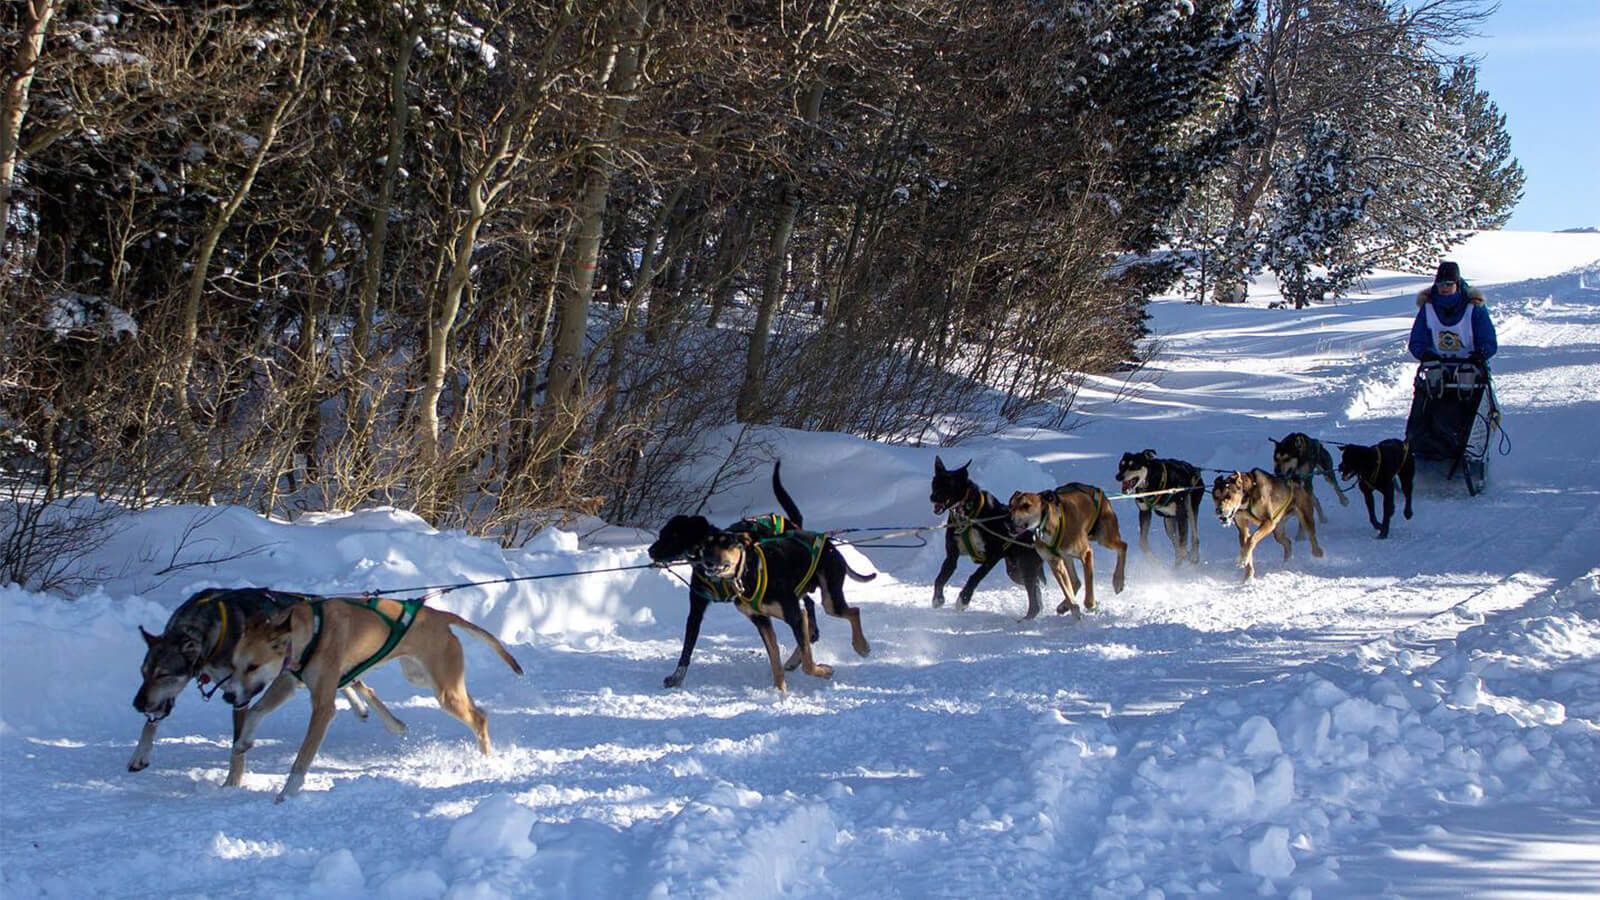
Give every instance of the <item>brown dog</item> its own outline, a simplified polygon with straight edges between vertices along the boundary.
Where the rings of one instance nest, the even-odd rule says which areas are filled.
[[[491,754],[486,717],[467,694],[463,649],[450,627],[460,628],[485,642],[520,676],[523,669],[494,635],[448,611],[427,608],[418,600],[318,598],[292,605],[278,615],[249,624],[235,646],[232,657],[236,687],[228,689],[223,697],[237,709],[248,705],[257,694],[268,691],[246,716],[233,750],[239,757],[250,749],[259,720],[286,702],[295,690],[295,679],[277,677],[287,670],[311,690],[312,713],[308,729],[278,803],[299,791],[335,711],[334,699],[340,688],[376,664],[399,658],[408,682],[434,690],[441,707],[473,730],[482,754]]]
[[[1292,478],[1282,478],[1257,468],[1247,472],[1238,471],[1216,477],[1212,490],[1217,516],[1224,525],[1233,524],[1238,530],[1240,549],[1237,564],[1244,569],[1243,580],[1247,581],[1254,576],[1253,550],[1270,533],[1283,547],[1285,561],[1291,557],[1292,541],[1280,525],[1292,510],[1302,524],[1302,533],[1308,537],[1314,558],[1323,556],[1316,534],[1312,499],[1309,490],[1300,482]],[[1257,527],[1253,534],[1249,530],[1250,524]]]
[[[1081,559],[1084,569],[1083,606],[1091,611],[1096,608],[1093,579],[1094,575],[1092,541],[1118,553],[1113,578],[1114,593],[1123,590],[1127,545],[1121,538],[1116,516],[1105,493],[1092,485],[1070,483],[1042,492],[1015,492],[1010,499],[1009,508],[1013,528],[1017,533],[1032,531],[1035,551],[1049,566],[1065,596],[1056,609],[1057,615],[1072,611],[1075,618],[1082,618],[1075,600],[1078,590],[1073,569],[1067,557]]]

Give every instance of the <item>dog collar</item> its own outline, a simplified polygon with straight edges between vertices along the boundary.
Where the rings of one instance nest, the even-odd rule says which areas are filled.
[[[209,663],[222,646],[226,639],[228,626],[227,603],[218,603],[219,625],[216,639],[211,649],[195,663],[195,670],[198,674],[200,669]],[[208,603],[216,600],[215,595],[204,599],[201,603]]]

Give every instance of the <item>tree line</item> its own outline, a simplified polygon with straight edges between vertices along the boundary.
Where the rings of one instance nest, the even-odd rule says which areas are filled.
[[[1370,265],[1424,259],[1459,230],[1503,222],[1521,189],[1503,125],[1469,61],[1441,55],[1483,11],[1473,2],[1143,0],[1067,3],[924,0],[509,0],[196,3],[23,0],[0,11],[10,62],[0,108],[0,205],[4,218],[0,455],[35,502],[91,491],[128,503],[229,502],[277,513],[393,502],[435,523],[517,542],[554,517],[579,511],[642,524],[683,503],[682,465],[735,423],[850,432],[881,440],[950,442],[997,421],[1062,421],[1081,376],[1137,364],[1146,300],[1186,277],[1201,296],[1263,268],[1303,273],[1304,295],[1334,296]]]

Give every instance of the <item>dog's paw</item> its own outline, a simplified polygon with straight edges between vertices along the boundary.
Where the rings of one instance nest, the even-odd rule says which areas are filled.
[[[234,755],[241,755],[246,754],[249,750],[253,748],[254,744],[253,740],[234,741],[231,749]]]
[[[871,649],[870,645],[864,638],[858,641],[852,641],[853,648],[859,656],[866,657],[870,655]]]
[[[1403,511],[1404,519],[1410,520],[1413,516],[1412,510],[1408,508]]]
[[[945,603],[945,599],[943,595],[942,591],[936,591],[932,597],[932,607],[937,609],[942,607]]]
[[[957,606],[958,610],[964,610],[969,607],[972,601],[973,595],[967,592],[963,592],[958,597]]]
[[[144,759],[136,756],[128,762],[127,768],[129,772],[136,772],[141,771],[147,768],[149,764],[148,759]]]

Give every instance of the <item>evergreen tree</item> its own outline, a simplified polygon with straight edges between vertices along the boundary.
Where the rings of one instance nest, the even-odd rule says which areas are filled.
[[[1345,235],[1360,221],[1375,192],[1371,188],[1351,181],[1357,170],[1351,165],[1352,142],[1327,121],[1317,121],[1309,131],[1301,157],[1284,171],[1277,193],[1278,201],[1269,229],[1265,264],[1277,275],[1283,295],[1298,309],[1342,291],[1367,270],[1359,263],[1352,264],[1342,252]]]

